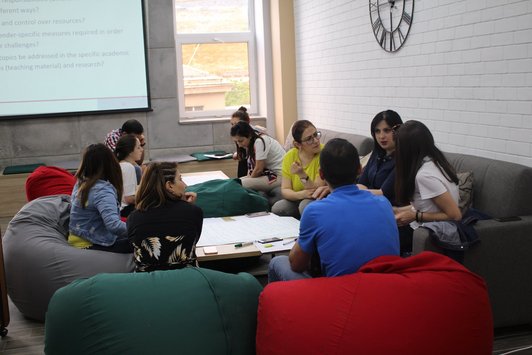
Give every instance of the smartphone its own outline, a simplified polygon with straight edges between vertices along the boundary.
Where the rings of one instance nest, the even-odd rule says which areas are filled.
[[[495,218],[496,221],[502,222],[517,221],[521,220],[522,219],[518,216],[507,216],[509,217],[505,217]]]
[[[263,244],[270,243],[284,240],[282,238],[274,237],[271,238],[267,238],[258,240],[259,243]]]
[[[254,217],[264,216],[269,215],[269,212],[265,211],[262,211],[258,212],[250,213],[246,214],[246,216],[251,218]]]

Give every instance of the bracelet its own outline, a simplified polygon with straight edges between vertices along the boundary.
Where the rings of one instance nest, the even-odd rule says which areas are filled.
[[[419,223],[419,215],[420,211],[418,210],[416,210],[415,221]]]

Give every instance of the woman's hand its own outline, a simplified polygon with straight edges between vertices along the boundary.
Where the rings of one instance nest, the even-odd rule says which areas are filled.
[[[313,195],[316,189],[314,188],[310,189],[305,189],[301,191],[298,192],[299,195],[300,193],[300,199],[313,199]]]
[[[404,209],[398,208],[400,209],[394,209],[395,217],[398,226],[404,226],[409,224],[410,223],[415,220],[415,216],[416,212],[411,209],[412,208]]]
[[[197,199],[197,194],[194,192],[185,192],[183,196],[183,200],[190,203],[195,203],[195,202]]]
[[[290,173],[294,175],[297,175],[301,177],[305,177],[306,175],[301,164],[301,163],[298,162],[296,161],[292,163],[290,167]]]

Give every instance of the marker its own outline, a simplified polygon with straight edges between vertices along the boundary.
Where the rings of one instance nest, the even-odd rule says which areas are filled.
[[[238,243],[233,246],[236,248],[242,248],[240,247],[250,246],[254,244],[253,242],[244,242],[242,243]]]
[[[297,238],[294,238],[290,240],[282,243],[282,245],[287,245],[289,244],[297,241]]]

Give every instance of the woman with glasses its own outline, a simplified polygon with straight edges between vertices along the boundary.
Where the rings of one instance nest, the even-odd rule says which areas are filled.
[[[409,226],[415,229],[425,222],[446,221],[453,220],[458,221],[462,218],[458,203],[459,199],[458,178],[453,168],[442,153],[435,145],[432,134],[424,124],[418,121],[411,120],[406,122],[395,131],[396,157],[396,172],[395,191],[398,204],[407,206],[394,208],[396,219],[399,226]],[[405,246],[401,245],[401,249],[405,250]],[[410,248],[412,242],[410,238]]]
[[[239,160],[243,160],[247,161],[247,175],[241,178],[243,187],[263,192],[269,193],[275,188],[281,185],[280,179],[281,167],[285,151],[279,142],[267,135],[258,134],[247,122],[240,121],[231,128],[231,136],[238,149]]]
[[[395,206],[395,146],[393,128],[397,127],[403,123],[399,114],[392,110],[387,110],[379,113],[374,117],[370,125],[371,135],[374,140],[374,148],[369,160],[364,169],[358,181],[358,187],[362,189],[367,189],[377,195],[383,195]]]
[[[68,242],[72,246],[84,249],[91,249],[122,253],[132,253],[132,248],[127,238],[126,224],[120,218],[120,201],[123,189],[122,173],[118,161],[110,149],[101,143],[88,146],[84,152],[81,164],[75,176],[77,180],[72,192]]]
[[[136,210],[131,213],[127,221],[127,228],[128,236],[134,248],[134,257],[137,271],[147,271],[183,268],[188,265],[196,266],[196,259],[195,246],[201,234],[203,221],[203,210],[194,204],[198,195],[193,192],[185,192],[186,184],[182,181],[176,162],[158,162],[149,164],[143,176],[136,195]]]
[[[319,158],[321,150],[323,146],[320,142],[321,134],[311,122],[307,120],[297,120],[292,127],[293,145],[295,146],[285,154],[282,165],[282,179],[281,188],[283,199],[275,203],[272,207],[272,212],[278,215],[289,216],[299,218],[307,204],[313,201],[313,194],[317,188],[325,184],[319,174]]]

